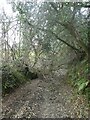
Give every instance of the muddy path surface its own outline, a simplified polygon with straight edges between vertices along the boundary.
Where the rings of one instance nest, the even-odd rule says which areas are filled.
[[[3,108],[2,110],[4,119],[5,118],[10,118],[8,117],[15,118],[22,118],[24,117],[29,118],[33,117],[44,118],[62,118],[66,117],[75,118],[88,118],[88,113],[89,109],[87,105],[87,101],[85,100],[83,96],[79,95],[75,95],[73,88],[68,84],[67,83],[66,78],[65,76],[61,76],[57,78],[58,79],[52,78],[41,80],[40,79],[32,80],[30,84],[30,82],[28,82],[20,87],[14,92],[10,95],[5,97],[3,100],[3,105],[2,103]]]

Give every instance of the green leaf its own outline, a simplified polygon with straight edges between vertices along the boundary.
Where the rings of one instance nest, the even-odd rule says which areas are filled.
[[[88,81],[84,83],[82,83],[79,87],[79,91],[83,90],[88,84],[90,82]]]

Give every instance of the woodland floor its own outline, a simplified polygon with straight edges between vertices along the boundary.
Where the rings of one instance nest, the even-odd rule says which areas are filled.
[[[66,83],[66,78],[65,76],[61,76],[56,79],[52,78],[51,78],[43,80],[38,79],[30,81],[32,83],[28,82],[17,89],[11,94],[7,96],[3,99],[3,117],[6,118],[10,118],[8,117],[15,118],[20,118],[24,117],[29,118],[33,117],[44,118],[62,118],[66,117],[75,118],[88,118],[88,113],[89,109],[87,105],[87,103],[83,96],[79,95],[76,95],[74,90],[73,89],[70,85]]]

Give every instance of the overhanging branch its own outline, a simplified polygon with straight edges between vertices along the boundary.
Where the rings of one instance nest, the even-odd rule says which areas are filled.
[[[52,34],[59,40],[68,46],[76,51],[79,51],[80,53],[80,50],[73,46],[68,43],[56,35],[56,34],[49,30],[37,27],[37,29],[45,32],[50,32]],[[29,26],[30,25],[32,27],[36,27],[33,25],[26,19],[26,20]]]

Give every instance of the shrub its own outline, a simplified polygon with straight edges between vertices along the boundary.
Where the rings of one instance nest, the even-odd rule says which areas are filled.
[[[19,71],[18,73],[17,69],[10,67],[12,66],[7,65],[3,65],[2,68],[2,90],[3,94],[7,93],[14,89],[14,88],[20,86],[18,85],[22,83],[26,80],[25,76],[23,76]]]
[[[73,86],[77,88],[79,94],[79,92],[80,92],[84,94],[86,94],[87,97],[90,101],[90,96],[89,98],[90,94],[90,88],[89,83],[90,85],[90,80],[88,78],[88,73],[89,75],[88,70],[88,62],[84,60],[85,61],[80,62],[75,66],[74,66],[71,68],[70,69],[68,75],[69,79],[70,79]]]

